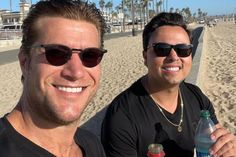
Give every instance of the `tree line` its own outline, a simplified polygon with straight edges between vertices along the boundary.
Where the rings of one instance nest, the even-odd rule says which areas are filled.
[[[121,13],[123,14],[123,18],[125,21],[129,19],[132,19],[132,13],[134,16],[134,20],[138,19],[143,21],[144,22],[148,21],[151,18],[157,14],[161,12],[176,12],[182,14],[187,22],[191,22],[195,21],[199,19],[203,19],[207,16],[207,12],[203,12],[199,7],[197,11],[197,12],[192,13],[192,12],[189,7],[183,8],[182,9],[170,7],[168,10],[168,0],[121,0],[120,4],[116,6],[113,6],[113,1],[111,0],[106,1],[104,0],[99,0],[99,6],[102,12],[105,12],[110,15],[110,21],[114,20],[118,18],[118,14]]]

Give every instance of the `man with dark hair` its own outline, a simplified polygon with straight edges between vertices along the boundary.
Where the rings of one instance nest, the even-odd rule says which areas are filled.
[[[104,157],[105,153],[99,140],[94,135],[87,131],[78,128],[81,115],[88,104],[96,92],[99,84],[101,72],[100,62],[106,50],[103,49],[103,38],[105,25],[104,20],[100,12],[94,5],[78,0],[43,0],[32,6],[26,18],[23,23],[23,34],[22,45],[18,56],[22,74],[23,93],[17,105],[11,112],[0,119],[0,157],[50,157],[54,156],[61,157]]]
[[[192,63],[192,48],[190,32],[187,29],[182,16],[176,13],[160,13],[151,20],[145,27],[143,33],[143,52],[144,64],[148,69],[148,73],[140,78],[113,100],[108,108],[106,115],[103,122],[102,135],[102,142],[108,157],[143,157],[147,156],[148,150],[148,146],[153,143],[159,143],[163,145],[166,157],[192,157],[194,150],[194,136],[196,127],[200,117],[200,111],[203,109],[210,111],[212,119],[216,125],[217,129],[211,136],[218,140],[212,147],[210,152],[214,155],[221,156],[235,156],[236,152],[236,143],[234,135],[230,133],[220,126],[217,119],[211,102],[202,92],[197,86],[184,82],[184,80],[190,72]]]

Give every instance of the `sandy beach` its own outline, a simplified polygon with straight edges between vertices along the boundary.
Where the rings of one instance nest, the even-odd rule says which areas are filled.
[[[235,79],[236,70],[234,67],[236,63],[236,53],[234,52],[236,48],[236,25],[232,23],[219,23],[215,28],[205,28],[203,48],[203,52],[202,56],[198,83],[214,104],[216,109],[217,116],[219,117],[221,123],[236,133],[236,110],[234,97],[236,96],[236,77]],[[130,36],[111,39],[105,41],[105,48],[108,49],[108,53],[104,57],[102,64],[102,75],[101,84],[96,96],[86,109],[81,119],[81,123],[86,125],[83,127],[90,129],[92,125],[93,130],[99,130],[99,128],[104,111],[104,109],[112,100],[115,96],[128,87],[136,80],[147,72],[147,70],[143,63],[142,54],[142,43],[141,34],[134,37]],[[22,86],[20,80],[21,72],[17,61],[16,62],[0,66],[0,73],[2,74],[0,77],[0,116],[2,116],[13,108],[17,102],[22,91]]]
[[[206,27],[204,35],[203,49],[200,70],[200,77],[199,84],[202,89],[214,104],[216,112],[221,124],[222,124],[236,135],[236,99],[235,101],[236,95],[236,68],[235,70],[236,62],[236,25],[232,22],[219,22],[216,27],[211,27],[213,28]]]

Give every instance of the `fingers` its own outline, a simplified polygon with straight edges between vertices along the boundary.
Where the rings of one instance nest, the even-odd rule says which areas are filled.
[[[236,157],[236,152],[235,141],[230,141],[226,143],[224,143],[226,144],[222,146],[217,152],[213,153],[214,157],[222,156],[225,157]]]
[[[229,131],[222,127],[218,127],[211,135],[211,137],[214,141],[215,140],[224,135],[228,133],[229,133]]]
[[[235,136],[224,128],[220,127],[221,128],[218,128],[212,133],[211,137],[216,140],[216,143],[211,147],[210,152],[212,155],[217,156],[229,157],[234,156],[236,157],[236,140]]]

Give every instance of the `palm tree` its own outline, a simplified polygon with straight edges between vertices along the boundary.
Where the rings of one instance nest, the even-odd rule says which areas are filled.
[[[162,3],[162,0],[160,0],[157,4],[156,2],[157,13],[163,12],[162,11],[161,7]]]
[[[184,17],[185,21],[189,22],[192,21],[192,16],[191,11],[189,7],[185,8],[184,7],[181,11],[182,16]]]
[[[113,6],[113,5],[112,1],[111,1],[107,2],[107,3],[109,11],[109,13],[111,13],[113,9],[112,10]]]
[[[172,6],[169,11],[170,13],[174,12],[174,8]]]
[[[155,13],[155,5],[154,2],[155,4],[154,0],[150,0],[152,3],[153,10]],[[150,3],[150,5],[151,5],[151,4]]]
[[[192,20],[192,15],[191,11],[189,7],[187,7],[186,9],[185,7],[186,20],[189,22],[193,21]]]
[[[108,14],[108,3],[107,3],[104,5],[106,14]]]
[[[148,3],[149,3],[149,0],[142,0],[143,2],[142,4],[143,4],[143,10],[144,10],[144,18],[146,13],[146,20],[145,21],[148,21],[149,18],[149,6]],[[144,19],[145,19],[145,18]]]
[[[10,24],[13,20],[12,19],[12,0],[8,1],[10,2]]]
[[[176,13],[180,13],[180,12],[179,8],[176,8],[175,11]]]
[[[99,0],[99,5],[103,14],[104,11],[105,1],[103,0]]]
[[[112,19],[110,19],[113,5],[111,1],[110,1],[105,4],[105,8],[107,9],[108,17],[109,17],[109,21]]]
[[[168,10],[168,0],[166,0],[166,13]]]
[[[124,6],[128,9],[129,13],[129,16],[131,14],[132,4],[132,0],[123,0],[124,2]]]
[[[154,0],[151,0],[150,0],[149,5],[150,8],[151,8],[152,5],[153,4],[153,9],[151,9],[149,9],[149,17],[151,18],[155,16],[155,9],[154,8],[155,8],[154,4]],[[152,1],[152,3],[151,2]]]
[[[206,20],[207,12],[203,12],[202,17],[203,15],[204,20]]]
[[[162,9],[164,13],[165,11],[165,0],[161,0],[163,5]]]
[[[193,18],[196,19],[196,13],[193,13]]]
[[[117,22],[119,22],[118,17],[118,12],[114,11],[112,11],[111,14],[111,21],[113,24],[115,18],[116,23]]]
[[[131,10],[132,14],[131,12],[132,18],[132,36],[135,36],[134,21],[134,0],[131,0]]]
[[[123,23],[122,30],[124,33],[125,31],[125,21],[126,17],[125,10],[125,0],[123,0],[121,1],[121,5],[123,16],[124,14],[122,25]]]
[[[137,2],[136,9],[138,15],[139,13],[139,17],[141,24],[140,22],[141,26],[141,30],[143,27],[142,21],[143,22],[144,21],[142,16],[143,10],[142,5],[142,1],[140,0],[138,0],[138,4]]]
[[[121,5],[117,5],[115,8],[115,9],[118,14],[121,8]]]
[[[200,8],[198,8],[198,18],[201,19],[202,17],[203,12],[202,12]]]

